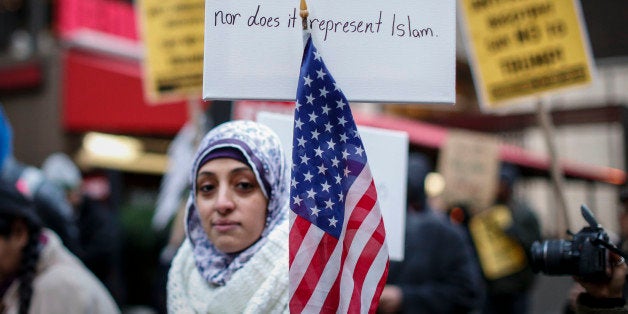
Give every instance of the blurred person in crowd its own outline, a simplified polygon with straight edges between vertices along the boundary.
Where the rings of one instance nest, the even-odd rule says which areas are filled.
[[[387,282],[380,299],[378,313],[469,313],[480,309],[483,301],[483,284],[478,265],[473,253],[473,249],[461,228],[449,222],[443,212],[433,211],[427,203],[424,182],[431,168],[428,159],[420,153],[410,153],[408,162],[406,231],[404,257],[404,261],[391,261]]]
[[[583,291],[577,295],[575,307],[575,313],[580,314],[611,314],[628,313],[628,308],[626,308],[625,294],[624,292],[626,284],[626,276],[628,272],[628,268],[624,258],[616,254],[610,253],[611,265],[611,272],[608,280],[600,282],[585,281],[581,278],[575,277],[573,278],[583,287]]]
[[[628,187],[625,186],[620,189],[619,196],[619,208],[618,212],[619,232],[619,239],[615,241],[617,246],[624,254],[628,254]],[[585,289],[576,279],[569,292],[566,304],[565,305],[563,313],[568,314],[575,313],[578,298],[581,293],[585,292]],[[624,300],[628,295],[628,284],[624,284],[622,293]],[[613,240],[612,236],[610,240]]]
[[[92,198],[81,190],[83,180],[82,173],[69,156],[63,153],[53,153],[42,163],[42,170],[48,180],[64,191],[67,199],[73,209],[73,215],[79,230],[78,241],[78,247],[75,253],[79,258],[105,285],[120,303],[120,294],[118,290],[120,267],[120,231],[114,213],[103,203]]]
[[[45,226],[53,230],[61,239],[64,245],[74,253],[77,248],[78,229],[73,218],[71,206],[66,200],[62,191],[46,178],[40,169],[23,163],[17,160],[13,155],[13,135],[11,126],[3,111],[0,105],[0,183],[7,184],[15,186],[26,198],[34,202],[38,215]]]
[[[169,313],[288,313],[288,229],[289,169],[279,136],[267,127],[252,121],[239,120],[224,123],[209,131],[199,145],[191,170],[191,189],[185,218],[186,238],[176,254],[170,269],[167,290],[167,305]]]
[[[101,282],[71,253],[65,248],[56,234],[49,229],[43,228],[33,204],[11,185],[0,183],[0,313],[49,313],[53,314],[82,313],[99,313],[108,314],[120,312],[113,299]]]
[[[482,265],[484,270],[487,287],[487,299],[482,313],[489,314],[498,314],[502,313],[523,314],[529,312],[529,295],[536,278],[531,268],[530,259],[530,248],[533,242],[541,240],[541,232],[540,225],[535,213],[524,201],[514,197],[514,187],[520,175],[517,167],[506,163],[502,163],[500,173],[495,204],[487,210],[497,214],[492,216],[498,220],[490,222],[490,229],[492,240],[498,237],[513,247],[509,248],[508,252],[520,252],[518,265],[512,265],[511,271],[496,277],[487,276],[486,265]],[[482,253],[478,251],[478,255],[482,264]],[[476,243],[476,252],[482,243]]]

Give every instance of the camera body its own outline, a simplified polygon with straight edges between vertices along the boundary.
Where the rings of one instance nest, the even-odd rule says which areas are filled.
[[[532,269],[535,273],[542,272],[548,275],[569,275],[581,277],[585,280],[594,282],[608,279],[610,275],[609,252],[607,248],[610,244],[608,235],[604,230],[596,221],[589,209],[583,204],[581,210],[583,216],[590,225],[583,228],[577,233],[572,235],[572,241],[562,239],[552,240],[548,240],[541,243],[537,241],[533,243],[530,253],[531,257],[531,265]]]

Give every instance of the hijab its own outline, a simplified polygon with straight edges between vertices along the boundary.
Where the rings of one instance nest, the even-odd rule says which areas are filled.
[[[243,267],[260,248],[266,243],[269,233],[288,216],[289,185],[289,175],[287,161],[279,137],[269,128],[256,122],[243,120],[237,120],[224,123],[209,131],[202,140],[195,155],[190,179],[192,187],[187,201],[186,226],[186,234],[192,246],[196,266],[202,277],[212,284],[220,286],[225,285],[234,272]],[[268,201],[268,205],[265,226],[259,240],[241,252],[229,254],[219,251],[209,240],[206,233],[201,224],[200,216],[196,207],[196,179],[199,169],[208,161],[225,155],[217,152],[233,149],[238,150],[254,173],[257,181]]]

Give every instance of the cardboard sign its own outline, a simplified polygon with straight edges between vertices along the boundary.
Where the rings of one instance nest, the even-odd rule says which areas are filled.
[[[472,62],[475,83],[481,103],[485,109],[496,109],[504,106],[516,99],[570,87],[586,85],[592,81],[592,71],[589,43],[582,20],[578,2],[571,0],[552,1],[542,0],[497,1],[459,0],[461,9],[461,23],[464,27],[469,55]]]
[[[472,212],[484,210],[493,203],[497,186],[499,166],[499,143],[497,139],[487,135],[466,131],[460,131],[450,130],[445,144],[439,155],[438,170],[445,179],[445,188],[443,192],[443,200],[448,205],[469,205]]]
[[[455,0],[383,1],[356,1],[308,0],[308,27],[312,30],[313,40],[324,61],[349,101],[411,103],[453,103],[455,99]],[[203,99],[294,100],[303,50],[303,33],[298,1],[291,0],[267,1],[231,1],[207,0],[205,15],[205,50],[203,92]]]
[[[144,76],[145,93],[151,101],[160,101],[166,99],[187,97],[200,95],[202,89],[203,45],[204,0],[179,0],[171,1],[149,0],[140,0],[139,5],[142,37],[145,45]]]
[[[408,136],[406,132],[393,131],[369,127],[357,126],[368,157],[368,162],[375,181],[378,196],[378,200],[384,221],[390,260],[403,260],[404,256],[406,182],[407,174]],[[259,112],[257,121],[268,126],[278,134],[286,152],[288,160],[292,161],[293,116],[264,112]]]

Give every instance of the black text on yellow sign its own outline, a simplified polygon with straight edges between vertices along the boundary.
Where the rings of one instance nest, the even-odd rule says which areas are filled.
[[[591,66],[588,43],[580,18],[579,10],[573,0],[460,0],[473,61],[474,72],[483,104],[496,108],[504,101],[550,91],[562,88],[591,83]]]
[[[200,95],[202,90],[204,41],[204,0],[178,0],[174,1],[140,0],[140,7],[142,26],[142,33],[146,51],[145,56],[145,84],[148,96],[152,99],[157,99],[170,96],[181,96]]]

